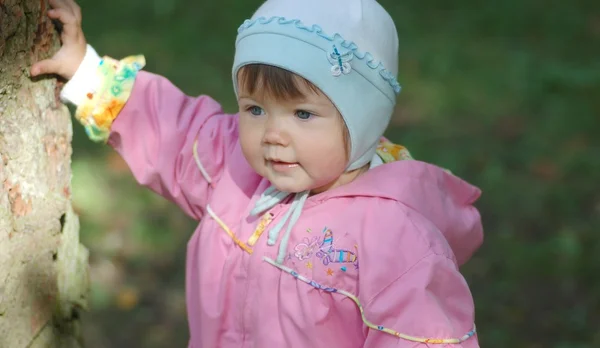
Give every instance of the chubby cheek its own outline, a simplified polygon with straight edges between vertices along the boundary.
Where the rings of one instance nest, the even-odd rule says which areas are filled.
[[[315,146],[307,152],[304,167],[308,174],[314,182],[315,187],[323,186],[332,182],[342,175],[345,170],[347,164],[345,150],[343,146],[343,140],[340,139],[340,142],[319,142],[319,146]],[[317,145],[315,141],[313,144]]]
[[[260,141],[260,136],[255,134],[251,131],[245,130],[240,123],[240,134],[239,138],[242,151],[245,158],[252,168],[260,175],[264,175],[265,170],[263,157],[261,152]]]

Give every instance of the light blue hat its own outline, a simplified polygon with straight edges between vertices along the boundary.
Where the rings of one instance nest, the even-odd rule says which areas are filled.
[[[237,74],[240,68],[249,64],[264,64],[279,67],[303,77],[318,87],[333,103],[341,114],[349,131],[351,147],[347,171],[362,167],[373,159],[380,138],[389,124],[400,88],[396,79],[398,60],[398,37],[392,17],[374,0],[267,0],[256,12],[251,19],[247,20],[239,27],[233,69],[234,86],[237,94]],[[288,226],[280,247],[278,262],[282,262],[286,249],[290,231],[300,214],[309,192],[301,192],[296,194],[290,209],[278,225],[271,229],[269,235],[269,244],[274,244],[282,227],[289,219]],[[280,192],[272,187],[263,194],[251,214],[255,215],[267,210],[287,197],[290,193]]]
[[[348,170],[360,168],[372,160],[379,140],[389,123],[400,87],[396,79],[398,50],[398,38],[394,22],[386,11],[374,0],[269,0],[260,7],[251,19],[245,21],[238,30],[233,71],[234,87],[237,88],[237,71],[245,65],[259,63],[280,67],[303,77],[315,85],[329,97],[341,114],[348,128],[351,142]]]

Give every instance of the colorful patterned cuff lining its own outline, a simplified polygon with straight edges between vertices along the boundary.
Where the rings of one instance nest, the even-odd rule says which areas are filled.
[[[382,138],[376,150],[377,155],[381,158],[384,163],[388,163],[400,160],[414,160],[409,151],[404,146],[395,144],[388,141]],[[445,168],[441,168],[448,174],[453,175],[451,171]]]
[[[382,138],[376,150],[377,155],[381,158],[384,163],[388,163],[400,160],[413,160],[413,158],[408,150],[404,146],[395,144],[387,140]]]
[[[291,275],[295,278],[312,286],[317,289],[332,293],[339,293],[351,299],[356,304],[360,311],[362,319],[365,325],[372,329],[380,331],[409,341],[432,344],[458,344],[465,341],[475,335],[476,331],[475,327],[463,336],[459,338],[450,338],[446,339],[440,338],[424,338],[412,336],[400,333],[394,330],[378,325],[372,323],[365,317],[364,310],[360,302],[356,296],[344,290],[330,287],[320,284],[301,275],[297,272],[288,267],[282,265],[267,257],[263,257],[263,260],[272,265],[278,268],[282,271]]]
[[[87,98],[76,110],[75,117],[84,127],[89,138],[94,141],[99,142],[103,142],[107,141],[112,123],[122,109],[129,97],[133,88],[133,83],[138,72],[142,69],[145,64],[145,57],[140,55],[138,56],[131,56],[119,61],[106,56],[101,60],[97,70],[102,82],[98,90],[93,93],[88,93]]]

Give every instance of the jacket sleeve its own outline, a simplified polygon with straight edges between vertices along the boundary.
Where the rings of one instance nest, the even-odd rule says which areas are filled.
[[[478,348],[477,338],[473,331],[473,305],[471,295],[465,280],[455,267],[453,261],[443,256],[431,254],[422,259],[404,274],[390,283],[365,304],[364,308],[366,317],[371,321],[385,328],[390,329],[405,337],[395,336],[369,328],[364,348],[379,347],[419,348],[423,347],[468,348]],[[442,339],[449,343],[443,343]],[[448,339],[459,339],[453,341]]]
[[[210,97],[204,96],[193,98],[185,95],[165,78],[141,71],[136,78],[131,95],[112,125],[108,142],[126,161],[138,182],[175,203],[193,218],[200,219],[214,187],[219,180],[224,170],[228,159],[238,141],[238,127],[237,116],[224,114],[219,104]]]
[[[77,105],[75,117],[84,127],[89,137],[96,141],[107,141],[126,161],[137,181],[180,206],[191,217],[200,219],[213,188],[225,169],[227,161],[238,141],[238,124],[236,115],[225,114],[219,104],[208,96],[188,97],[165,78],[140,70],[145,63],[143,56],[132,56],[119,61],[106,57],[101,59],[89,45],[86,56],[72,79],[64,88],[61,94],[62,98]]]
[[[366,334],[365,348],[385,347],[414,348],[436,347],[441,348],[479,348],[474,328],[474,304],[467,282],[461,274],[451,250],[441,235],[434,226],[417,214],[406,207],[403,213],[387,211],[387,216],[393,216],[393,221],[387,221],[387,228],[381,229],[362,241],[362,257],[360,268],[358,301],[362,304]],[[382,244],[382,240],[388,241]]]

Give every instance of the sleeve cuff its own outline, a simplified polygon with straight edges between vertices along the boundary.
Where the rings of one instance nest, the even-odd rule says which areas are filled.
[[[88,44],[84,58],[71,80],[63,87],[60,96],[63,102],[69,102],[77,106],[83,103],[88,93],[94,93],[100,86],[101,80],[97,73],[97,69],[101,60],[100,56],[97,53],[92,46]]]

